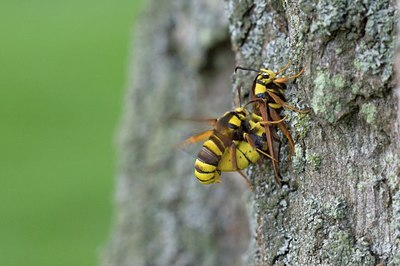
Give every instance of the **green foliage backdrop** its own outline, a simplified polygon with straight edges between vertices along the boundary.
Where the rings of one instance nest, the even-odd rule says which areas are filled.
[[[142,1],[132,0],[86,0],[56,1],[52,0],[20,1],[2,0],[0,13],[0,190],[0,265],[96,265],[102,243],[106,240],[109,230],[112,205],[113,177],[115,167],[114,150],[114,137],[119,115],[127,69],[129,45],[134,18]]]

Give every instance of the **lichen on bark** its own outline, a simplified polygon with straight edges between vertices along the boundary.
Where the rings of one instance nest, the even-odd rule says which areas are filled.
[[[281,5],[273,1],[259,1],[245,2],[229,0],[230,8],[230,30],[237,61],[246,66],[256,68],[263,66],[277,70],[290,58],[293,66],[287,73],[294,73],[301,68],[305,68],[304,74],[288,88],[287,96],[291,104],[312,107],[305,124],[304,117],[286,112],[296,144],[296,154],[291,165],[282,162],[283,176],[290,186],[278,189],[273,182],[271,168],[254,170],[252,175],[256,186],[253,206],[255,210],[250,217],[256,225],[256,240],[248,251],[255,256],[248,257],[246,264],[257,265],[285,264],[290,265],[358,265],[395,264],[399,257],[397,223],[398,200],[392,200],[392,195],[397,197],[399,172],[399,148],[396,115],[397,105],[394,94],[393,71],[395,36],[395,8],[390,1],[280,1]],[[340,198],[343,215],[339,218],[326,215],[327,210],[336,211],[339,205],[333,203]],[[239,82],[252,80],[243,76],[238,76]],[[284,208],[279,204],[283,199],[286,203]],[[287,146],[283,152],[287,154]]]

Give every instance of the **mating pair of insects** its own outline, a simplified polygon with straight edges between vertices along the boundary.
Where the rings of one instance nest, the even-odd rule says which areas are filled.
[[[297,78],[303,73],[303,69],[298,73],[289,77],[282,76],[277,77],[289,67],[290,62],[277,72],[264,68],[258,69],[247,68],[238,66],[235,70],[251,71],[257,73],[252,85],[250,100],[246,104],[226,113],[221,117],[217,119],[210,119],[209,121],[214,128],[188,138],[182,144],[188,144],[201,141],[205,141],[199,153],[195,162],[195,177],[203,184],[220,183],[221,172],[238,171],[246,181],[250,188],[252,188],[250,181],[241,171],[246,168],[252,163],[256,163],[263,156],[271,159],[276,181],[280,186],[281,178],[279,171],[279,154],[280,140],[276,130],[279,129],[288,140],[291,155],[294,155],[294,142],[285,124],[285,117],[280,116],[283,108],[306,114],[307,111],[297,109],[286,102],[284,93],[286,88],[286,84],[289,80]],[[246,107],[253,104],[253,111],[248,111]],[[240,87],[238,87],[239,103],[240,101]]]

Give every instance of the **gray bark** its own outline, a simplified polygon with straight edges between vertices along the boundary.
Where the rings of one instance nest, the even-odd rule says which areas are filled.
[[[395,7],[391,1],[365,1],[336,0],[304,1],[228,0],[224,2],[209,0],[175,0],[149,4],[136,30],[132,68],[129,73],[130,80],[119,138],[120,163],[116,183],[116,209],[112,234],[101,259],[104,265],[399,265],[400,194],[399,189],[400,155],[398,104],[395,92],[394,64],[396,52]],[[291,162],[287,162],[288,146],[283,142],[281,169],[285,185],[281,188],[275,184],[270,163],[267,159],[247,169],[256,190],[252,194],[239,176],[223,175],[221,184],[202,186],[193,177],[193,163],[196,150],[179,151],[172,147],[195,131],[191,122],[173,122],[180,117],[215,117],[232,108],[236,85],[243,84],[242,95],[247,97],[255,73],[232,73],[236,64],[256,68],[263,66],[277,71],[290,59],[292,63],[285,75],[293,74],[305,67],[305,74],[289,85],[286,94],[289,103],[299,108],[310,107],[312,111],[305,116],[285,110],[289,127],[296,144],[296,154]]]

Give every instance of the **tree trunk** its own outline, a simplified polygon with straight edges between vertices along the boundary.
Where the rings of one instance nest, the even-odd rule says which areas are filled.
[[[151,2],[137,27],[129,88],[119,139],[120,162],[116,188],[116,208],[113,231],[102,258],[103,265],[400,265],[399,241],[400,215],[400,194],[399,189],[400,155],[398,105],[395,93],[394,63],[396,53],[395,6],[391,1],[353,1],[335,0],[305,1],[225,0],[173,0]],[[286,122],[296,143],[296,154],[290,163],[287,159],[288,145],[282,142],[280,167],[285,185],[279,188],[275,183],[270,162],[264,159],[260,165],[251,166],[248,173],[256,189],[251,193],[240,177],[223,173],[222,184],[201,186],[193,176],[193,163],[196,151],[189,148],[183,151],[171,148],[194,132],[193,123],[176,118],[216,117],[231,109],[237,85],[242,84],[242,96],[247,97],[255,74],[242,72],[232,76],[235,65],[278,70],[290,60],[291,64],[286,73],[287,77],[305,67],[305,73],[288,87],[286,94],[289,103],[300,108],[309,107],[311,111],[303,116],[288,109]]]

